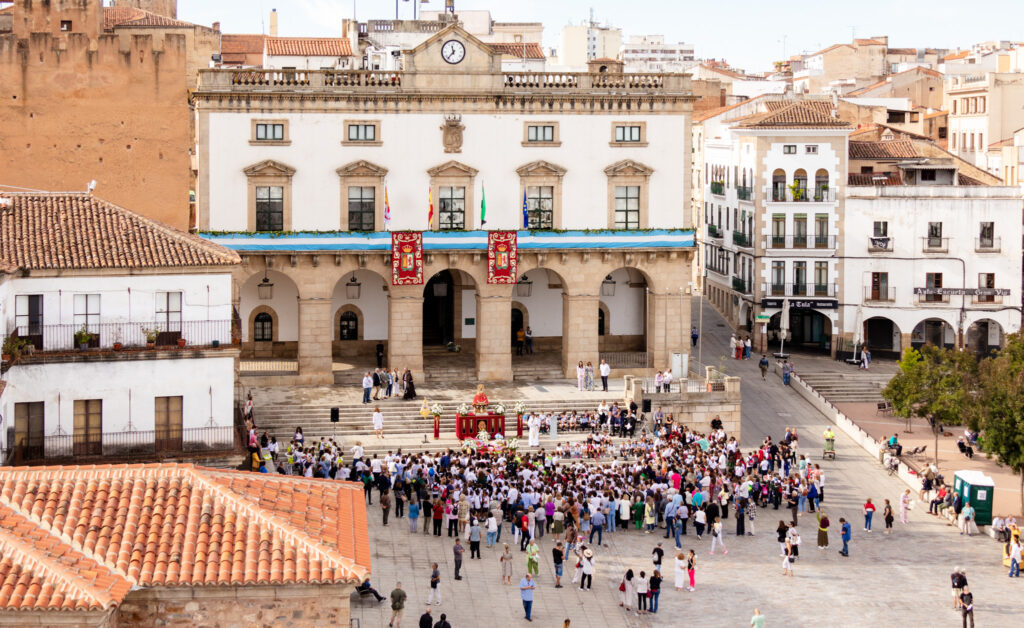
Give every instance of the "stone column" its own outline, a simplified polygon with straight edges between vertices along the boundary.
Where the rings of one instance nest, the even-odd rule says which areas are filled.
[[[648,295],[647,338],[647,349],[653,356],[652,370],[663,370],[671,367],[671,358],[673,353],[689,353],[691,344],[689,340],[690,312],[690,295],[676,293],[656,294],[652,293]],[[682,375],[673,373],[676,378]]]
[[[563,320],[562,324],[563,342],[563,370],[567,378],[575,379],[577,364],[581,360],[585,363],[590,360],[595,366],[595,378],[599,376],[596,371],[599,363],[598,328],[598,313],[600,299],[598,295],[573,295],[563,292]]]
[[[481,381],[512,381],[512,365],[510,339],[511,317],[511,286],[503,285],[484,285],[478,287],[476,295],[477,316],[476,327],[476,367],[477,379]]]
[[[412,371],[415,383],[422,386],[424,377],[422,345],[423,335],[423,286],[389,286],[388,299],[388,366],[400,369],[408,368]]]
[[[325,296],[300,297],[298,301],[298,356],[299,378],[302,384],[333,384],[332,359],[332,325],[331,298],[329,294]]]

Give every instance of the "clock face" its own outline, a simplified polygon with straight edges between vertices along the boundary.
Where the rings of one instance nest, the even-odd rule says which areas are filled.
[[[463,60],[466,52],[465,47],[462,43],[456,40],[449,40],[443,44],[441,52],[442,58],[447,62],[451,64],[457,64]]]

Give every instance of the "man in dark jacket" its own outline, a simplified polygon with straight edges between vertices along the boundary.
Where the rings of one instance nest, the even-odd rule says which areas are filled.
[[[434,628],[452,628],[450,623],[447,621],[446,614],[442,613],[439,621],[434,624]]]
[[[418,623],[419,628],[433,628],[433,622],[431,612],[431,608],[428,606],[425,611],[421,616]]]

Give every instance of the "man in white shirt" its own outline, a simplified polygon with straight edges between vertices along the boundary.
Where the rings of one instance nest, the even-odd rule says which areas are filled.
[[[671,386],[673,377],[671,369],[667,369],[664,374],[663,379],[663,387],[665,393],[671,392]]]
[[[528,420],[529,434],[529,447],[539,447],[539,435],[540,429],[539,422],[539,418],[531,413]]]
[[[369,372],[366,372],[363,379],[362,379],[363,397],[362,403],[366,404],[371,403],[370,396],[373,383],[372,377],[371,377]]]
[[[610,366],[603,358],[600,363],[599,370],[602,382],[603,391],[608,393],[608,378],[610,375]]]

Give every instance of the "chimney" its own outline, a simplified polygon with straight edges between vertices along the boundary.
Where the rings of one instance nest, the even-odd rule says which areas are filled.
[[[219,32],[221,23],[218,20],[217,22],[213,22],[212,27],[213,30]]]
[[[270,21],[269,32],[270,36],[276,37],[278,34],[278,16],[275,8],[271,10],[270,17]]]

